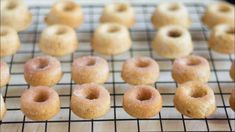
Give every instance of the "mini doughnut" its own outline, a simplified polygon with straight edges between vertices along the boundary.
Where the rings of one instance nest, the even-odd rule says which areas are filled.
[[[205,58],[198,56],[192,55],[190,56],[184,57],[176,59],[173,64],[172,72],[172,76],[174,80],[178,83],[184,83],[188,81],[195,81],[208,82],[210,78],[211,73],[210,72],[210,67],[208,62]]]
[[[162,107],[162,98],[158,90],[153,87],[145,85],[139,85],[141,86],[136,86],[132,88],[130,88],[124,93],[123,102],[123,107],[126,112],[130,115],[137,118],[147,118],[152,117],[159,113]]]
[[[234,26],[235,20],[235,9],[233,5],[228,3],[223,2],[219,2],[217,3],[209,4],[202,18],[202,22],[210,28],[212,28],[217,25],[220,24],[227,24],[233,26]]]
[[[148,57],[137,57],[135,58],[131,58],[125,61],[122,67],[122,70],[121,75],[122,79],[126,81],[127,83],[136,85],[145,84],[152,84],[157,81],[157,80],[159,77],[159,67],[158,63],[154,60]]]
[[[73,1],[60,1],[53,5],[51,10],[47,16],[45,18],[45,22],[49,25],[58,24],[67,25],[74,28],[78,27],[82,24],[83,20],[83,12],[80,6],[80,5]]]
[[[76,86],[71,98],[71,110],[72,110],[74,114],[82,118],[88,119],[92,119],[100,117],[107,113],[110,108],[110,97],[109,93],[103,86],[93,83],[86,83],[88,84],[78,85]]]
[[[72,78],[77,84],[90,83],[103,83],[108,80],[109,74],[109,68],[108,64],[106,60],[100,57],[96,56],[83,56],[85,57],[81,57],[75,60],[72,65]]]
[[[13,28],[6,26],[1,26],[0,31],[0,55],[1,57],[4,56],[15,54],[16,52],[20,47],[20,42],[17,32]]]
[[[51,26],[50,26],[43,31],[40,38],[39,48],[44,52],[50,55],[57,56],[62,56],[70,54],[75,51],[78,47],[79,44],[77,38],[76,33],[71,27],[64,25],[53,25]]]
[[[6,106],[3,99],[2,94],[0,97],[0,103],[1,101],[0,106],[0,120],[2,120],[5,115],[6,111],[7,111]]]
[[[22,0],[1,0],[1,13],[0,17],[1,25],[5,25],[13,28],[17,31],[21,31],[26,29],[31,24],[32,20],[32,15],[30,11],[29,11],[27,7]]]
[[[235,111],[235,89],[233,89],[230,96],[229,100],[230,106],[233,111]]]
[[[41,121],[48,120],[55,116],[60,110],[60,102],[59,97],[56,91],[53,89],[49,87],[45,86],[39,86],[35,87],[32,87],[24,91],[21,97],[21,109],[25,116],[29,118],[29,119]]]
[[[105,6],[101,16],[100,21],[102,23],[118,23],[123,25],[127,27],[127,28],[131,28],[134,24],[135,22],[135,18],[134,9],[129,5],[125,3],[114,3]]]
[[[233,62],[230,69],[230,76],[234,82],[235,80],[235,61],[233,61]]]
[[[10,78],[10,73],[8,65],[4,62],[1,61],[0,64],[0,87],[3,87],[4,86],[9,82]]]
[[[168,3],[160,4],[156,9],[153,14],[151,18],[152,24],[153,24],[155,28],[159,28],[168,25],[177,25],[182,26],[186,28],[189,28],[191,25],[191,20],[189,16],[188,12],[186,8],[182,3],[174,2],[172,3]]]
[[[95,51],[108,55],[112,55],[119,54],[128,50],[131,46],[131,40],[130,35],[128,30],[125,26],[115,23],[104,23],[106,24],[101,24],[95,31],[92,40],[92,47]]]
[[[36,57],[27,61],[24,66],[24,77],[27,83],[28,83],[33,86],[52,86],[56,84],[61,79],[63,75],[60,62],[55,58],[54,57],[46,56],[40,56]]]
[[[174,104],[177,110],[184,115],[185,115],[192,118],[204,118],[209,116],[215,112],[216,108],[215,98],[213,90],[206,84],[202,83],[204,82],[196,81],[190,81],[180,85],[177,89],[174,98]]]
[[[170,58],[174,59],[175,58],[183,57],[189,55],[193,50],[193,44],[190,33],[189,32],[187,29],[179,26],[173,25],[168,25],[170,26],[165,26],[159,29],[159,30],[155,36],[154,40],[153,41],[153,47],[157,54],[163,57]]]
[[[235,27],[229,26],[230,25],[221,24],[216,26],[215,26],[211,34],[210,35],[208,43],[208,46],[214,50],[221,53],[226,54],[231,54],[235,53]]]

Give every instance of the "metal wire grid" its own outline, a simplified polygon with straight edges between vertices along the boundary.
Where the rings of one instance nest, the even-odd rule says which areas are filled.
[[[82,5],[85,16],[85,22],[80,29],[76,30],[80,43],[80,49],[71,55],[65,57],[59,58],[61,62],[64,73],[64,78],[54,87],[59,94],[61,101],[61,111],[57,116],[50,120],[46,121],[33,121],[28,119],[20,112],[19,99],[24,89],[29,87],[24,80],[23,73],[23,66],[26,60],[35,56],[42,54],[39,50],[37,44],[41,32],[46,26],[42,20],[51,7],[47,6],[40,7],[36,6],[30,8],[33,13],[33,25],[26,31],[19,33],[22,44],[21,49],[14,55],[2,59],[9,64],[12,77],[10,82],[6,87],[2,89],[2,94],[7,105],[8,109],[7,113],[4,119],[1,123],[1,131],[7,132],[20,131],[24,132],[33,130],[38,131],[55,131],[59,132],[74,131],[88,131],[117,132],[146,131],[150,132],[157,131],[234,131],[234,113],[230,108],[228,102],[228,98],[230,94],[230,90],[234,87],[234,83],[230,78],[228,74],[232,59],[234,59],[234,56],[222,55],[214,52],[207,48],[207,41],[208,31],[200,22],[200,18],[206,5],[200,4],[186,4],[193,21],[193,25],[190,31],[192,35],[195,47],[193,54],[200,55],[208,59],[211,65],[211,69],[212,77],[209,84],[215,92],[217,104],[217,110],[215,114],[205,119],[194,119],[183,116],[174,108],[173,101],[174,94],[177,84],[171,79],[171,64],[173,60],[161,58],[154,53],[151,48],[151,42],[155,33],[150,21],[150,17],[156,5],[131,5],[135,8],[137,16],[137,23],[130,31],[133,42],[133,46],[128,52],[115,56],[103,56],[93,51],[89,45],[93,30],[99,23],[98,21],[103,5]],[[73,86],[75,85],[70,76],[71,71],[70,66],[74,58],[84,55],[98,55],[107,59],[110,65],[110,78],[104,85],[110,92],[112,103],[110,111],[104,117],[92,120],[87,120],[76,117],[71,111],[69,105]],[[160,64],[161,72],[161,78],[154,85],[160,92],[163,98],[163,107],[159,115],[149,119],[138,119],[131,117],[124,112],[121,102],[123,94],[128,86],[120,77],[121,65],[126,59],[135,56],[148,56],[153,58]]]

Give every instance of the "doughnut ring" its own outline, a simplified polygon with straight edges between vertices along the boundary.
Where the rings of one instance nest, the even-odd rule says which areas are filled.
[[[56,84],[61,79],[63,75],[60,62],[55,58],[54,57],[46,56],[40,56],[36,57],[27,61],[24,66],[24,77],[26,81],[26,82],[33,86],[52,86]]]
[[[108,80],[109,74],[109,68],[108,64],[106,60],[100,57],[96,56],[83,56],[85,57],[81,57],[75,60],[72,65],[72,78],[77,84],[90,83],[103,83]]]
[[[17,32],[13,28],[6,26],[1,26],[0,31],[0,55],[1,57],[4,56],[15,54],[16,52],[20,47],[20,42]]]
[[[190,54],[193,50],[193,44],[190,33],[189,32],[187,29],[179,26],[173,25],[168,25],[170,26],[165,26],[159,29],[153,41],[153,48],[156,52],[159,55],[163,57],[170,58],[172,59],[186,56]]]
[[[45,22],[49,25],[58,24],[67,25],[73,28],[79,27],[82,23],[84,18],[82,9],[81,9],[80,5],[73,1],[60,1],[53,5],[51,10],[47,16],[45,18]]]
[[[75,51],[78,47],[79,43],[78,42],[76,33],[73,28],[70,27],[65,25],[54,25],[47,27],[42,33],[40,39],[39,47],[41,50],[41,51],[53,56],[62,56],[70,54]]]
[[[185,115],[192,118],[204,118],[209,116],[215,112],[216,108],[215,98],[213,90],[206,84],[203,83],[199,81],[190,81],[180,85],[177,89],[174,98],[174,104],[177,110],[184,115]]]
[[[190,56],[184,57],[176,59],[173,64],[172,72],[172,76],[174,80],[178,83],[184,83],[188,81],[195,81],[208,82],[210,78],[211,73],[210,72],[210,67],[208,62],[205,58],[198,56],[192,55]]]
[[[93,83],[86,83],[88,84],[78,85],[76,86],[74,91],[73,92],[71,100],[71,109],[73,112],[73,113],[82,118],[88,119],[92,119],[100,117],[107,113],[110,108],[110,97],[109,93],[103,86]]]
[[[129,89],[124,93],[123,102],[123,107],[126,112],[130,115],[137,118],[147,118],[152,117],[159,113],[162,107],[162,98],[158,90],[150,86],[144,85],[140,85]]]
[[[10,78],[10,73],[8,65],[4,62],[1,61],[0,64],[0,87],[3,87],[4,86],[9,82]]]
[[[145,84],[152,84],[157,81],[157,80],[159,77],[159,67],[158,63],[154,60],[148,57],[135,57],[137,58],[132,58],[125,61],[122,67],[122,70],[121,75],[122,79],[126,81],[127,83],[136,85]]]
[[[0,103],[1,101],[0,106],[0,120],[2,120],[5,115],[6,111],[7,111],[6,106],[3,99],[2,94],[0,97]]]
[[[235,80],[235,61],[233,61],[233,62],[230,69],[230,76],[234,82]]]
[[[54,116],[59,112],[60,108],[60,102],[59,97],[56,91],[52,88],[45,86],[39,86],[37,87],[32,87],[24,91],[21,97],[21,109],[22,111],[25,115],[27,117],[30,119],[34,120],[38,120],[42,121],[51,119]]]
[[[230,106],[233,111],[235,111],[235,90],[233,89],[230,96],[229,100]]]

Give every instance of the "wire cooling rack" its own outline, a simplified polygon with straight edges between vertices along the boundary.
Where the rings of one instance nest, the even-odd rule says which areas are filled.
[[[36,6],[29,7],[33,14],[33,23],[28,30],[19,33],[22,44],[20,50],[14,55],[2,59],[9,64],[12,77],[10,82],[6,87],[1,89],[5,101],[7,105],[8,110],[4,119],[1,123],[1,131],[6,132],[33,132],[31,131],[39,132],[43,131],[56,132],[79,132],[130,132],[135,131],[144,132],[167,131],[235,131],[234,121],[235,117],[229,105],[228,100],[230,92],[234,87],[234,83],[229,76],[229,69],[234,56],[222,55],[208,49],[207,44],[208,30],[200,21],[201,16],[206,6],[202,4],[186,4],[193,22],[192,28],[190,30],[194,43],[195,48],[193,53],[207,58],[210,63],[212,76],[209,83],[215,93],[217,108],[216,112],[208,118],[202,119],[194,119],[186,117],[177,112],[173,104],[173,98],[177,85],[171,78],[171,67],[173,60],[161,58],[154,53],[151,48],[151,42],[155,33],[150,21],[150,17],[156,5],[131,5],[135,8],[137,20],[135,26],[130,31],[133,42],[132,48],[128,51],[120,55],[114,56],[103,56],[93,51],[90,46],[90,40],[93,30],[99,23],[99,18],[104,5],[82,5],[85,16],[84,24],[80,28],[76,30],[80,43],[80,48],[71,55],[60,58],[64,74],[62,80],[53,88],[59,93],[61,101],[61,111],[53,119],[46,121],[33,121],[26,118],[20,110],[20,97],[23,91],[30,86],[24,81],[23,70],[23,66],[26,61],[31,58],[42,54],[38,48],[38,42],[41,31],[46,27],[43,20],[45,15],[51,7],[47,6],[40,7]],[[71,111],[69,106],[72,89],[75,85],[70,76],[71,70],[70,68],[74,58],[85,55],[98,55],[107,59],[110,65],[111,73],[109,80],[104,85],[109,91],[111,95],[111,110],[103,117],[92,120],[86,120],[75,116]],[[160,92],[163,98],[163,107],[160,113],[155,117],[148,119],[137,119],[130,116],[122,109],[122,97],[128,86],[120,77],[121,65],[126,59],[135,56],[148,56],[153,58],[159,63],[161,70],[160,78],[154,85]]]

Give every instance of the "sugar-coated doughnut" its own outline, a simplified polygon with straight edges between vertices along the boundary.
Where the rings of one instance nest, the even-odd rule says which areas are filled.
[[[77,84],[92,83],[103,83],[108,80],[109,74],[109,68],[108,64],[106,60],[100,57],[96,56],[84,56],[77,59],[75,59],[72,65],[72,78]]]
[[[118,23],[123,25],[129,28],[133,26],[135,22],[135,18],[134,9],[129,5],[125,3],[114,3],[105,6],[100,19],[101,23]]]
[[[0,97],[0,120],[2,120],[5,115],[6,111],[7,111],[6,106],[3,99],[2,94]]]
[[[143,84],[152,84],[157,81],[157,80],[159,77],[159,67],[158,63],[154,60],[148,57],[134,57],[136,58],[131,58],[125,61],[122,67],[122,69],[121,76],[123,80],[130,84],[138,85]]]
[[[235,89],[233,87],[233,89],[230,96],[229,101],[230,106],[233,111],[235,111]]]
[[[180,85],[177,89],[174,98],[174,104],[177,110],[184,115],[185,115],[192,118],[204,118],[209,116],[215,112],[216,108],[215,96],[213,91],[208,85],[203,83],[204,82],[196,81],[190,81]]]
[[[9,67],[5,62],[1,61],[0,62],[0,87],[3,87],[4,86],[9,82],[10,78],[10,74]]]
[[[17,31],[21,31],[24,30],[31,24],[32,20],[32,15],[30,11],[29,11],[27,7],[22,0],[1,0],[1,13],[0,17],[1,25],[5,25],[13,28]]]
[[[123,102],[123,107],[126,112],[130,115],[137,118],[147,118],[152,117],[159,113],[162,107],[162,98],[158,90],[153,87],[145,85],[141,85],[130,88],[124,93]]]
[[[159,31],[157,32],[153,41],[153,47],[157,54],[163,57],[170,58],[176,58],[183,57],[188,55],[192,52],[193,48],[193,45],[191,36],[188,30],[185,28],[179,26],[173,25],[168,25],[170,26],[165,26],[159,29]]]
[[[49,13],[45,18],[45,21],[48,25],[59,24],[67,25],[74,28],[79,27],[82,23],[84,18],[82,9],[81,9],[80,5],[73,1],[60,1],[53,5]]]
[[[211,73],[210,72],[210,67],[208,62],[205,58],[198,56],[192,55],[190,56],[184,57],[176,59],[173,64],[172,72],[172,76],[174,80],[178,83],[183,83],[189,81],[197,81],[208,82],[210,78]]]
[[[93,83],[86,83],[88,84],[78,85],[76,86],[73,92],[71,99],[71,109],[75,115],[76,115],[82,118],[88,119],[92,119],[100,117],[107,113],[110,108],[110,97],[109,93],[103,86]]]
[[[106,24],[101,24],[95,31],[92,40],[92,45],[91,45],[94,50],[103,54],[110,55],[120,54],[121,53],[126,51],[130,48],[132,43],[128,29],[124,26],[116,23],[104,23]]]
[[[230,76],[234,82],[235,80],[235,61],[233,61],[233,62],[230,69]]]
[[[0,55],[1,57],[4,56],[15,54],[16,52],[20,47],[20,41],[17,33],[16,30],[10,27],[6,26],[1,26],[0,31]]]
[[[208,46],[212,49],[218,52],[225,54],[231,54],[235,53],[235,27],[229,25],[221,24],[216,26],[215,26],[212,31],[209,38],[208,42]]]
[[[188,12],[185,6],[181,3],[177,2],[172,2],[174,3],[164,3],[159,5],[154,12],[151,18],[152,24],[153,24],[155,28],[159,28],[168,25],[177,25],[182,26],[186,28],[189,28],[191,25],[191,20],[189,16]]]
[[[219,2],[217,3],[209,4],[202,18],[202,22],[210,28],[212,28],[217,25],[220,24],[227,24],[233,26],[234,26],[235,20],[235,9],[233,5],[228,3],[223,2]]]
[[[38,56],[27,61],[24,66],[24,77],[27,83],[28,83],[33,86],[52,86],[59,82],[63,75],[60,62],[55,58],[50,56]]]
[[[51,119],[54,116],[59,112],[60,108],[60,102],[59,97],[56,91],[53,89],[49,87],[45,86],[38,86],[36,87],[32,87],[24,91],[22,95],[20,100],[21,108],[22,111],[25,115],[27,117],[30,119],[34,120],[38,120],[42,121]]]
[[[39,48],[44,52],[50,55],[57,56],[62,56],[70,54],[75,51],[78,47],[79,44],[77,38],[76,33],[73,28],[70,27],[65,25],[54,25],[47,27],[42,33],[40,39]]]

